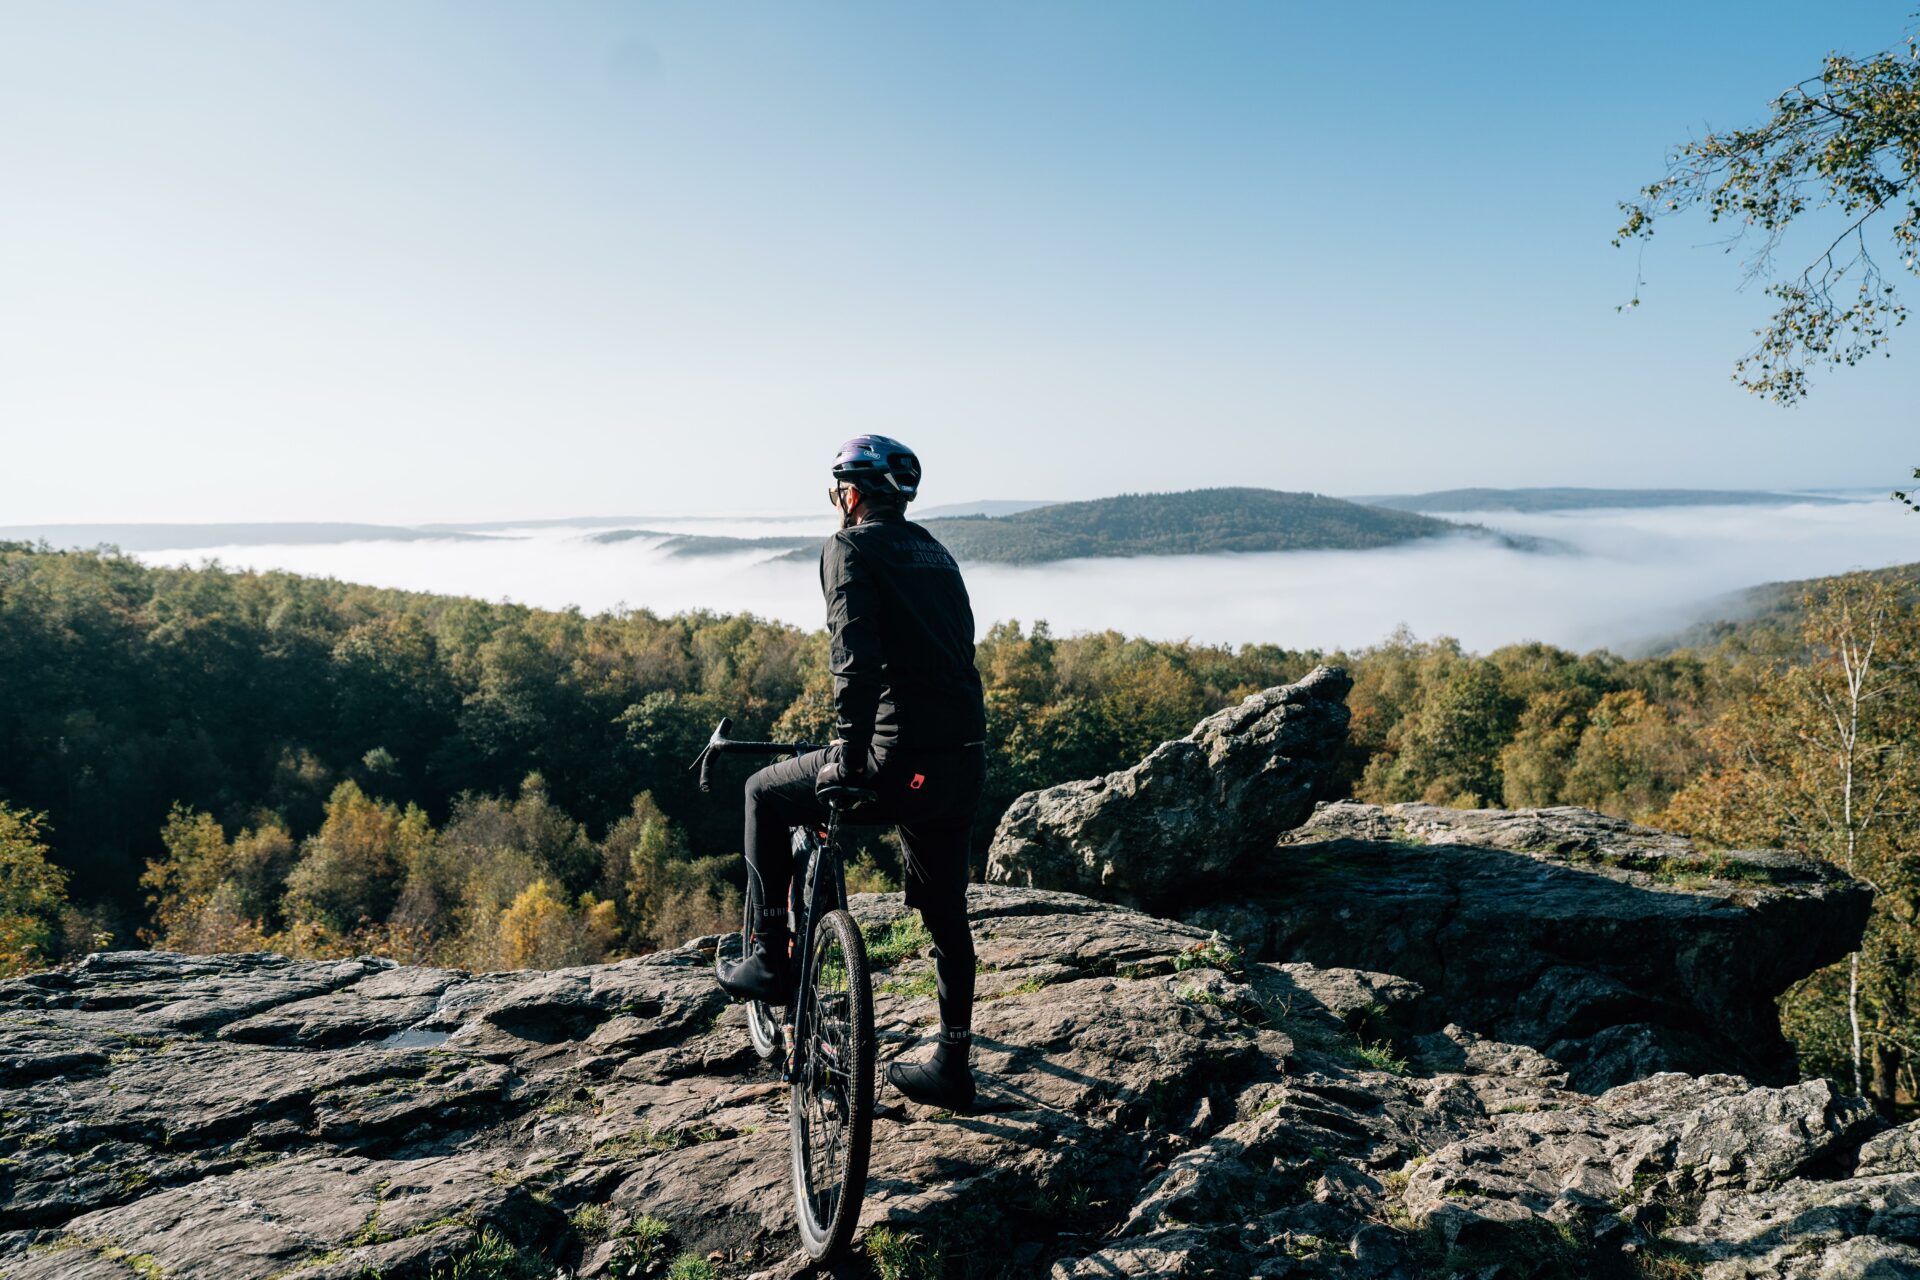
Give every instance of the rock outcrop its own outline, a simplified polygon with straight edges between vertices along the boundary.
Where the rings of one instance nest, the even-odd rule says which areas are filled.
[[[1865,889],[1821,866],[1771,853],[1705,854],[1679,839],[1576,809],[1505,812],[1311,803],[1344,731],[1344,676],[1325,669],[1212,718],[1127,772],[1022,798],[995,844],[995,875],[1180,909],[1185,923],[1045,887],[977,886],[979,1111],[963,1116],[919,1110],[883,1089],[855,1276],[1157,1277],[1550,1280],[1602,1277],[1817,1280],[1920,1276],[1920,1124],[1895,1129],[1823,1081],[1793,1083],[1770,1006],[1775,992],[1856,943],[1869,905]],[[639,960],[554,972],[474,974],[375,961],[120,952],[0,985],[0,1275],[9,1280],[529,1280],[535,1277],[795,1277],[804,1270],[793,1250],[784,1086],[750,1049],[741,1012],[716,990],[709,938]],[[877,945],[876,1006],[883,1061],[910,1047],[935,1016],[927,942],[897,895],[858,896],[853,909]]]
[[[1346,742],[1348,714],[1344,701],[1352,682],[1343,669],[1321,666],[1297,683],[1268,689],[1203,720],[1184,738],[1163,743],[1137,765],[1099,778],[1065,783],[1019,797],[1005,815],[990,846],[987,879],[997,883],[1073,891],[1160,912],[1190,900],[1269,846],[1273,835],[1305,820]]]
[[[1306,807],[1344,739],[1346,678],[1322,667],[1298,684],[1265,691],[1202,722],[1188,738],[1164,744],[1131,770],[1026,794],[1010,808],[993,841],[989,879],[1140,903],[1222,933],[1256,958],[1387,971],[1422,984],[1430,999],[1415,1018],[1430,1029],[1450,1021],[1492,1038],[1539,1048],[1567,1067],[1574,1087],[1596,1092],[1662,1071],[1733,1071],[1770,1084],[1793,1078],[1793,1058],[1778,1029],[1776,998],[1796,980],[1854,949],[1871,907],[1869,889],[1824,864],[1773,851],[1704,852],[1678,837],[1581,809],[1460,811],[1413,804],[1386,807],[1328,801]]]
[[[1453,1025],[1416,1029],[1431,996],[1397,974],[1242,960],[1209,932],[1071,895],[981,886],[972,897],[980,946],[982,1110],[968,1117],[923,1111],[883,1090],[866,1211],[869,1247],[845,1274],[1048,1276],[1526,1277],[1608,1275],[1750,1277],[1906,1276],[1920,1268],[1920,1141],[1817,1082],[1761,1089],[1733,1076],[1659,1075],[1594,1096],[1574,1089],[1564,1063]],[[689,1252],[723,1277],[794,1276],[783,1087],[750,1051],[739,1011],[715,992],[702,943],[590,970],[480,975],[360,960],[302,964],[271,956],[98,955],[77,968],[0,985],[0,1270],[12,1280],[226,1280],[655,1275]],[[928,959],[910,948],[876,976],[883,1059],[909,1047],[933,1016]],[[872,936],[905,937],[904,905],[891,895],[859,897],[855,910]]]
[[[1771,1084],[1793,1079],[1794,1059],[1779,1030],[1776,998],[1796,980],[1847,955],[1858,943],[1871,906],[1871,892],[1826,864],[1772,851],[1702,852],[1683,839],[1582,809],[1460,811],[1413,804],[1384,807],[1344,802],[1321,805],[1303,826],[1280,835],[1265,858],[1241,870],[1228,901],[1186,913],[1188,920],[1219,929],[1262,958],[1351,965],[1393,972],[1425,986],[1432,1004],[1428,1019],[1457,1022],[1491,1038],[1536,1046],[1567,1066],[1576,1087],[1597,1091],[1662,1071],[1734,1071]]]

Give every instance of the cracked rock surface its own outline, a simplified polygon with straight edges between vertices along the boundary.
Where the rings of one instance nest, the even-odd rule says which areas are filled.
[[[1711,1277],[1909,1275],[1920,1262],[1920,1143],[1817,1082],[1768,1089],[1731,1075],[1660,1074],[1595,1095],[1574,1089],[1570,1067],[1535,1048],[1419,1021],[1432,996],[1394,973],[1241,960],[1200,929],[1064,893],[982,886],[972,894],[981,965],[977,1046],[982,1108],[961,1117],[914,1108],[883,1087],[864,1222],[905,1236],[925,1275],[1326,1277],[1696,1275]],[[699,943],[642,959],[575,971],[477,975],[361,960],[303,964],[276,957],[117,953],[0,986],[0,1271],[12,1280],[563,1275],[663,1274],[668,1257],[693,1252],[724,1276],[799,1275],[790,1216],[784,1087],[751,1052],[739,1011],[717,992]],[[912,1046],[934,1017],[926,955],[909,955],[875,975],[883,1061]],[[876,934],[905,913],[897,895],[860,896],[855,911]],[[538,1272],[475,1269],[504,1250]],[[649,1218],[665,1226],[658,1246],[633,1233]],[[1690,1271],[1621,1270],[1681,1259]],[[862,1255],[844,1273],[873,1274]]]

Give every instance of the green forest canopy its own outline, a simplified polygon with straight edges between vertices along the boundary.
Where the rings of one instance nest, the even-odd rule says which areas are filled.
[[[75,898],[137,915],[137,880],[173,803],[213,813],[234,830],[270,811],[298,836],[316,829],[331,791],[344,779],[443,821],[461,794],[511,795],[529,773],[541,774],[555,804],[602,831],[648,791],[701,851],[732,852],[739,844],[735,806],[700,798],[685,767],[718,717],[731,714],[743,734],[822,735],[828,723],[823,635],[743,615],[561,611],[367,587],[285,573],[149,567],[114,553],[37,551],[17,544],[0,552],[0,799],[48,815],[55,858],[73,873]],[[1575,709],[1607,693],[1637,688],[1684,720],[1710,713],[1717,659],[1687,653],[1640,661],[1519,644],[1476,660],[1445,640],[1417,643],[1403,636],[1349,655],[1129,639],[1112,632],[1067,638],[1005,622],[988,633],[979,650],[995,721],[995,805],[1030,787],[1119,768],[1211,710],[1335,657],[1356,668],[1356,741],[1350,781],[1359,786],[1390,725],[1423,709],[1401,666],[1433,661],[1489,671],[1498,686],[1478,734],[1505,744],[1542,676],[1580,690]],[[1481,752],[1440,788],[1496,804],[1512,791],[1498,762]],[[1430,794],[1443,775],[1398,759],[1410,795]],[[1372,706],[1375,684],[1391,705]]]
[[[831,724],[824,635],[743,615],[554,611],[274,573],[147,567],[124,555],[0,545],[0,804],[10,878],[33,894],[0,904],[0,966],[18,967],[137,937],[196,951],[268,946],[302,956],[367,951],[478,968],[587,962],[676,942],[737,919],[740,765],[724,765],[713,796],[701,796],[687,765],[722,714],[745,736],[822,739]],[[1366,801],[1523,806],[1569,803],[1695,830],[1726,723],[1776,672],[1814,658],[1785,606],[1711,634],[1712,646],[1636,658],[1522,642],[1474,656],[1447,638],[1420,641],[1403,632],[1351,653],[1151,641],[1108,632],[1056,638],[1044,624],[996,623],[977,646],[989,714],[990,784],[974,845],[978,859],[1001,812],[1021,791],[1122,768],[1211,711],[1333,660],[1354,672],[1352,735],[1336,785]],[[859,884],[879,886],[898,870],[890,843],[874,835],[859,853]],[[1832,1045],[1831,1022],[1821,1005],[1801,1019],[1807,1045]],[[1920,566],[1880,578],[1912,585]]]
[[[1351,500],[1386,509],[1422,512],[1469,512],[1500,511],[1533,512],[1690,506],[1775,506],[1803,503],[1829,504],[1843,501],[1838,497],[1749,490],[1649,489],[1606,489],[1571,487],[1540,488],[1463,488],[1416,494],[1358,497]]]

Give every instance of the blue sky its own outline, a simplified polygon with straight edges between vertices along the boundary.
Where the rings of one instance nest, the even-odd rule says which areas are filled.
[[[1727,379],[1767,308],[1700,224],[1664,229],[1645,256],[1645,305],[1623,317],[1637,262],[1609,245],[1617,201],[1657,174],[1669,145],[1707,126],[1745,122],[1832,47],[1865,53],[1903,35],[1910,4],[885,4],[61,4],[0,0],[0,439],[9,463],[0,524],[63,520],[359,519],[402,522],[600,513],[811,508],[834,443],[860,430],[900,435],[928,461],[928,502],[1245,483],[1343,494],[1493,484],[1891,485],[1920,459],[1910,404],[1920,353],[1903,333],[1893,360],[1820,378],[1810,403],[1789,411],[1753,400]]]

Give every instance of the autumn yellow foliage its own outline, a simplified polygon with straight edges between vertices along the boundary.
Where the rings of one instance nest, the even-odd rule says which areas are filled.
[[[0,976],[11,976],[40,967],[48,958],[54,942],[59,914],[65,903],[66,874],[47,860],[43,816],[0,803]]]

